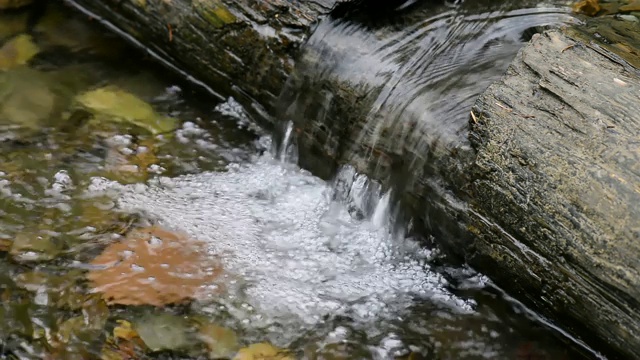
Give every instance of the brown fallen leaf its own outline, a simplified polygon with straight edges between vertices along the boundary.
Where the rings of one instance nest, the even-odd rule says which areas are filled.
[[[138,305],[146,304],[161,307],[165,305],[186,302],[201,296],[203,287],[216,288],[216,281],[222,273],[222,268],[216,260],[207,254],[202,243],[189,238],[185,235],[155,226],[132,230],[123,240],[110,245],[90,263],[97,268],[90,271],[87,276],[91,282],[95,291],[101,293],[107,304]]]
[[[636,11],[640,11],[640,0],[633,0],[635,1],[631,1],[626,5],[620,6],[619,10],[623,12],[629,12]]]
[[[287,350],[280,349],[268,343],[255,343],[257,344],[252,344],[247,347],[240,349],[233,359],[234,360],[292,360],[294,359]]]
[[[584,14],[588,16],[595,16],[601,9],[600,5],[598,0],[583,0],[573,5],[574,12],[580,13]]]

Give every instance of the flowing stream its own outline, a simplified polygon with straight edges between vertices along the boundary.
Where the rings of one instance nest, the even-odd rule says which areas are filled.
[[[1,359],[185,359],[232,358],[238,350],[262,342],[289,352],[277,359],[587,359],[594,356],[590,350],[508,297],[482,275],[465,266],[450,264],[437,247],[425,247],[423,239],[413,235],[392,200],[392,192],[348,166],[337,169],[328,182],[297,166],[295,123],[303,113],[317,121],[333,99],[315,86],[331,77],[374,90],[367,121],[359,136],[363,142],[376,143],[387,128],[398,132],[407,121],[417,122],[423,132],[458,143],[461,120],[478,94],[502,73],[533,27],[570,21],[562,4],[469,2],[422,8],[398,24],[373,25],[365,19],[328,19],[320,24],[282,99],[288,118],[282,117],[284,131],[273,138],[254,124],[234,99],[218,104],[180,79],[171,77],[117,39],[61,6],[51,5],[33,28],[23,13],[0,14],[0,36],[5,46],[25,46],[25,35],[34,55],[25,61],[7,60],[15,52],[0,51],[0,64],[10,64],[0,75],[0,147],[0,319],[5,325],[0,331]],[[102,275],[111,266],[119,270]],[[120,112],[135,107],[136,113]]]

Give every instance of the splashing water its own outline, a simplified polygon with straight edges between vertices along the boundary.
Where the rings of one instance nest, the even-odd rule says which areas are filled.
[[[303,151],[302,165],[318,173],[326,162],[318,159],[317,164],[307,159],[319,152],[338,162],[360,163],[384,168],[389,160],[376,154],[404,157],[409,167],[407,178],[415,175],[415,169],[430,161],[429,155],[435,148],[446,147],[446,151],[456,147],[466,148],[468,144],[466,129],[470,110],[478,96],[492,83],[500,78],[531,32],[536,29],[574,21],[561,1],[550,2],[501,0],[488,2],[462,1],[447,5],[424,1],[405,14],[379,18],[357,14],[323,20],[306,43],[295,69],[279,99],[280,116],[294,121],[295,125],[308,138],[300,145],[314,149]],[[370,174],[380,178],[387,174],[376,167],[378,173]]]
[[[288,121],[286,124],[286,128],[284,132],[284,137],[279,149],[277,153],[278,155],[278,159],[282,162],[297,163],[297,153],[295,145],[292,142],[294,135],[294,125],[292,121]]]
[[[221,257],[226,270],[237,282],[225,300],[215,300],[226,304],[237,316],[247,318],[258,327],[274,322],[313,325],[333,316],[347,316],[357,321],[368,322],[383,317],[398,316],[411,305],[414,298],[430,299],[465,312],[472,311],[473,302],[455,297],[446,290],[447,284],[443,277],[430,270],[428,264],[430,253],[411,239],[392,235],[387,224],[389,197],[385,196],[372,207],[374,216],[358,218],[351,216],[345,202],[331,199],[350,198],[350,204],[362,213],[368,213],[362,206],[368,196],[366,182],[347,168],[344,173],[352,180],[345,195],[328,184],[291,164],[286,164],[264,155],[249,164],[231,165],[225,173],[204,173],[179,177],[174,179],[163,178],[149,185],[121,186],[96,179],[91,188],[96,191],[105,187],[119,189],[118,204],[123,211],[142,211],[165,226],[185,231],[195,239],[206,241],[210,255]]]

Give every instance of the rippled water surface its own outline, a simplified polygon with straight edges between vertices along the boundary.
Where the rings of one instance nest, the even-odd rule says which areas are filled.
[[[253,123],[233,99],[219,104],[157,68],[144,56],[62,6],[50,5],[43,16],[30,19],[27,13],[0,14],[0,146],[0,340],[0,359],[180,359],[233,358],[238,351],[259,344],[282,359],[586,359],[588,352],[496,289],[483,275],[463,266],[451,266],[437,248],[425,248],[423,239],[412,236],[406,224],[396,223],[396,209],[388,192],[347,166],[327,182],[296,166],[292,126],[279,153],[272,150],[271,138]],[[462,112],[492,76],[499,75],[522,42],[523,30],[533,26],[563,21],[565,10],[557,5],[499,5],[467,1],[465,5],[435,6],[431,17],[425,7],[405,24],[385,23],[385,32],[362,19],[350,23],[322,22],[309,44],[311,50],[331,46],[347,60],[329,58],[309,76],[336,76],[383,88],[373,103],[388,122],[407,109],[428,109],[432,125],[455,134],[456,128],[441,121]],[[32,54],[20,62],[15,54]],[[7,46],[20,47],[21,51],[7,51]]]
[[[574,22],[564,1],[416,1],[402,11],[380,13],[370,7],[360,11],[347,9],[319,24],[303,49],[301,58],[280,99],[281,114],[311,135],[321,149],[337,159],[368,162],[374,151],[425,161],[430,150],[436,146],[465,147],[468,142],[466,129],[470,110],[478,96],[492,83],[499,80],[518,51],[534,34],[550,26]],[[419,167],[419,163],[411,163],[413,169]],[[345,127],[344,122],[357,124]]]

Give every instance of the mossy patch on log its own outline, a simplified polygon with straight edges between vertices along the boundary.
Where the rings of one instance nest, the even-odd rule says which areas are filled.
[[[219,28],[237,21],[237,19],[227,7],[219,0],[193,0],[192,4],[196,12],[206,20],[210,24],[217,28]]]

